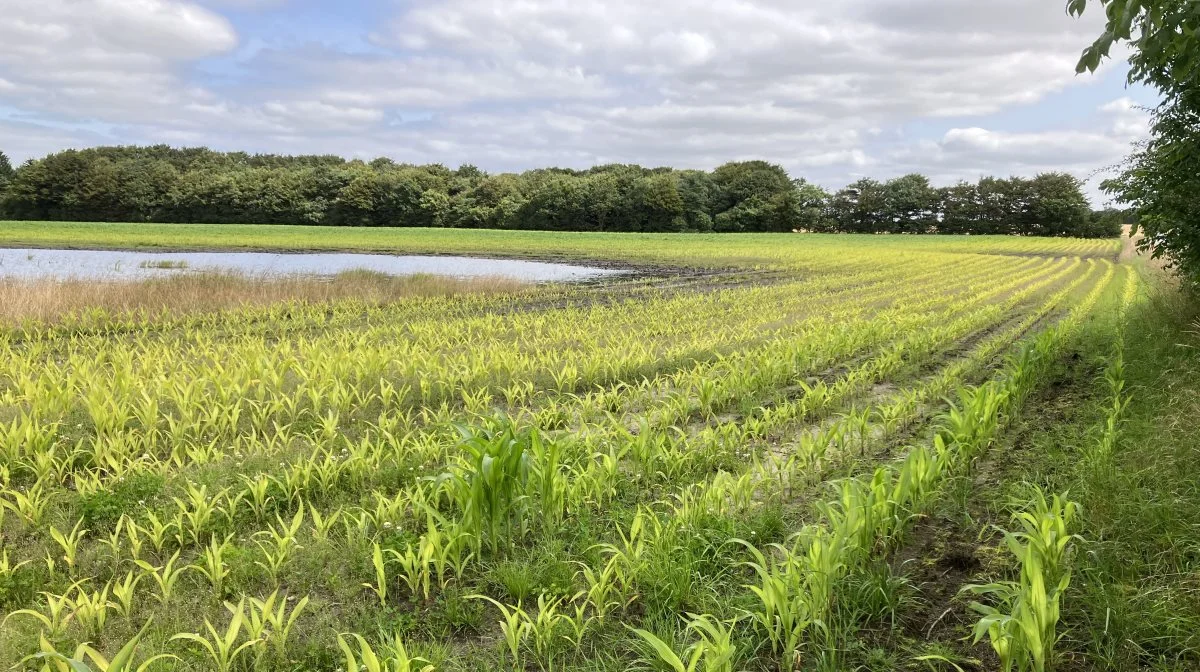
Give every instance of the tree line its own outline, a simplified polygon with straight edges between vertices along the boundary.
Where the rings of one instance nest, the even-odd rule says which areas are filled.
[[[917,234],[936,233],[1105,237],[1119,234],[1121,213],[1092,211],[1077,179],[1065,173],[1045,173],[1032,178],[986,178],[935,188],[925,176],[911,174],[883,182],[864,178],[834,193],[801,179],[792,179],[782,167],[763,161],[730,162],[709,171],[612,164],[581,170],[550,168],[491,175],[473,166],[409,165],[382,158],[367,162],[332,156],[258,155],[162,146],[101,147],[57,152],[12,169],[0,152],[0,215],[9,219],[99,221],[301,224],[351,226],[454,227],[578,231],[713,232],[769,232],[802,231]]]

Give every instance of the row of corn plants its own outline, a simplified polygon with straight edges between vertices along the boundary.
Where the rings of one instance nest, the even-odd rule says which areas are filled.
[[[1058,493],[1049,498],[1037,487],[1030,503],[1012,516],[1018,527],[1016,531],[1001,530],[1004,545],[1017,566],[1017,579],[964,587],[964,592],[989,598],[987,602],[972,601],[971,608],[980,614],[974,633],[975,642],[987,639],[999,658],[1002,669],[1041,672],[1056,668],[1055,648],[1061,637],[1058,626],[1062,602],[1070,585],[1073,541],[1078,538],[1070,532],[1080,506]],[[1138,275],[1128,270],[1119,300],[1111,350],[1101,377],[1104,391],[1103,416],[1095,439],[1084,445],[1082,452],[1084,467],[1101,478],[1113,469],[1127,407],[1131,398],[1125,389],[1124,344],[1128,315],[1137,297]]]
[[[758,581],[747,586],[760,603],[748,615],[778,658],[780,669],[791,670],[804,666],[806,650],[827,665],[838,650],[828,627],[839,579],[862,567],[870,558],[894,546],[909,521],[932,501],[947,475],[969,468],[996,438],[1008,417],[1040,383],[1115,273],[1109,263],[1103,278],[1064,319],[1020,349],[996,378],[983,386],[960,389],[958,400],[943,419],[931,445],[914,447],[899,465],[883,465],[867,476],[844,479],[834,483],[837,497],[818,506],[819,519],[794,536],[790,544],[759,548],[749,541],[742,541],[753,557],[748,563]],[[1042,516],[1057,520],[1070,516],[1074,507],[1056,502],[1058,509]],[[717,656],[701,639],[694,650]],[[658,645],[654,648],[662,658],[675,654]]]
[[[75,642],[105,640],[111,652],[130,633],[194,600],[199,590],[226,606],[190,617],[195,630],[171,634],[150,655],[178,656],[208,669],[273,669],[286,663],[295,627],[305,627],[322,588],[297,589],[298,572],[312,548],[331,548],[366,565],[360,590],[382,609],[423,609],[529,539],[560,535],[584,512],[637,500],[644,494],[628,479],[630,469],[654,468],[665,496],[603,532],[598,562],[582,562],[574,578],[578,595],[538,595],[535,603],[494,602],[502,620],[504,664],[552,668],[630,617],[655,556],[682,545],[696,520],[771,496],[773,471],[719,470],[699,488],[685,484],[706,469],[687,465],[686,451],[746,451],[747,443],[787,430],[787,422],[833,411],[874,383],[928,358],[945,346],[1025,311],[1027,302],[1069,277],[1082,281],[1078,262],[985,258],[988,266],[964,283],[918,284],[905,293],[864,272],[839,281],[876,287],[858,306],[806,324],[798,318],[820,301],[791,302],[796,286],[722,290],[727,295],[682,304],[718,322],[737,306],[776,307],[769,320],[726,333],[734,336],[718,343],[649,318],[629,339],[613,338],[605,351],[586,331],[608,308],[564,309],[573,319],[586,316],[579,326],[547,319],[512,340],[492,339],[497,352],[514,344],[537,357],[542,348],[561,348],[561,361],[617,354],[637,339],[689,343],[673,361],[688,364],[656,368],[656,357],[671,350],[637,356],[653,363],[574,377],[552,360],[510,369],[504,379],[467,372],[491,366],[480,356],[420,359],[420,365],[466,382],[453,389],[504,396],[479,380],[534,382],[536,393],[513,392],[511,401],[459,401],[445,411],[444,391],[402,393],[383,384],[393,363],[361,362],[363,353],[379,353],[373,339],[397,338],[394,328],[371,322],[388,317],[368,306],[360,316],[324,320],[313,312],[289,338],[258,346],[268,330],[223,332],[219,337],[187,336],[161,329],[133,347],[105,349],[110,332],[30,336],[7,341],[10,351],[63,374],[40,377],[33,363],[6,379],[11,422],[5,426],[15,459],[0,465],[0,535],[7,539],[0,583],[36,576],[48,589],[6,615],[6,641],[40,634],[36,660],[50,666],[85,659],[104,670],[98,650]],[[728,423],[715,417],[734,400],[775,398],[820,367],[865,358],[835,379],[833,393],[801,393],[815,405],[748,432],[746,420]],[[336,644],[348,669],[424,669],[429,663],[409,653],[403,638],[373,641],[342,631]],[[735,634],[751,623],[748,616],[736,621],[698,613],[687,621],[699,644],[679,659],[693,666],[732,660]],[[147,499],[106,518],[80,512],[87,505],[149,478],[164,484]],[[548,413],[484,420],[496,406],[509,410],[561,404],[566,421],[546,422]],[[474,339],[487,344],[487,325],[460,339],[430,340],[430,352],[468,352]],[[266,414],[255,426],[255,407],[295,395],[310,411]],[[859,322],[840,337],[801,348],[796,343],[821,333],[820,327]],[[635,310],[639,320],[665,309],[675,298],[648,296]],[[314,335],[336,324],[365,333],[341,341]],[[237,578],[249,559],[261,580],[254,595]],[[579,392],[591,385],[619,390],[612,398]],[[503,313],[477,305],[476,325]],[[67,395],[50,392],[54,378],[71,380]],[[629,633],[654,649],[656,636],[648,630]],[[999,283],[984,278],[1002,268],[1015,271]],[[699,419],[709,434],[700,441],[689,424]],[[399,359],[414,353],[387,345],[387,356]],[[774,356],[785,353],[788,368],[770,369]],[[722,380],[721,390],[706,389],[704,376]],[[253,366],[230,353],[256,353]],[[890,266],[894,279],[916,267]],[[175,659],[154,658],[152,666],[172,666]],[[406,330],[400,338],[421,338],[422,330]],[[143,377],[153,370],[156,384],[145,387]],[[114,413],[112,398],[129,402]],[[626,421],[645,420],[634,432]]]
[[[696,510],[692,504],[722,507],[748,502],[747,479],[717,479],[699,503],[685,497],[672,507],[670,516],[662,522],[646,510],[634,519],[627,533],[619,534],[624,543],[612,548],[612,558],[604,571],[615,576],[634,575],[654,546],[661,544],[671,545],[677,537],[679,525],[686,525],[690,513]],[[683,657],[673,652],[667,644],[648,631],[640,630],[636,634],[651,644],[654,651],[669,667],[677,668],[684,658],[688,657],[690,669],[699,664],[713,664],[709,657],[729,663],[730,655],[727,644],[729,623],[714,622],[709,616],[695,616],[689,623],[689,629],[702,633],[700,638]],[[813,561],[819,564],[828,560],[835,568],[845,566],[828,553],[828,548],[801,535],[797,539],[817,556]],[[858,512],[861,508],[849,503],[863,494],[852,488],[842,490],[842,511]],[[794,640],[808,627],[813,625],[812,619],[801,618],[796,630],[790,630]],[[875,492],[880,492],[881,483],[891,484],[886,478],[880,479],[882,472],[876,472],[872,486]],[[770,620],[773,607],[769,605],[761,617]],[[715,640],[727,642],[715,651],[711,648]],[[795,657],[796,651],[786,646],[785,657]],[[840,515],[836,507],[828,510],[835,519]],[[782,633],[776,633],[775,646],[781,645]],[[755,592],[763,597],[770,591],[765,587]],[[762,574],[764,565],[760,563],[752,563]],[[914,487],[918,492],[924,489],[918,480]],[[928,460],[915,459],[914,464],[927,464]],[[726,633],[719,637],[713,636],[714,631]],[[899,479],[903,482],[912,481],[910,477]],[[845,546],[844,539],[834,545]],[[817,527],[818,539],[824,539]],[[928,468],[917,472],[928,474]],[[762,561],[761,552],[754,549]],[[882,492],[888,492],[888,487],[883,487]],[[984,409],[996,407],[984,405]],[[773,587],[779,589],[777,582]]]

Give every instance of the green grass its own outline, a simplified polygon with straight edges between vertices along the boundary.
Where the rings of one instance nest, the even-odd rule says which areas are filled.
[[[1067,617],[1074,646],[1096,669],[1117,670],[1135,669],[1190,670],[1200,667],[1200,599],[1195,582],[1200,565],[1200,400],[1200,314],[1194,302],[1169,287],[1152,287],[1147,301],[1130,314],[1124,351],[1129,402],[1111,469],[1090,469],[1062,454],[1063,464],[1047,471],[1064,487],[1069,487],[1085,507],[1080,533],[1089,541],[1080,564],[1081,578]],[[1093,378],[1089,389],[1069,408],[1069,421],[1052,430],[1060,446],[1079,447],[1097,441],[1107,400],[1103,382]]]
[[[1085,256],[1115,256],[1120,249],[1117,240],[1037,239],[1006,236],[891,236],[820,234],[640,234],[401,228],[357,228],[308,226],[44,222],[0,222],[0,246],[159,250],[197,250],[362,251],[420,254],[469,254],[493,256],[588,259],[729,266],[773,263],[824,248],[829,253],[852,255],[854,250],[869,249],[893,250],[900,254],[919,251],[1033,254],[1057,252]]]

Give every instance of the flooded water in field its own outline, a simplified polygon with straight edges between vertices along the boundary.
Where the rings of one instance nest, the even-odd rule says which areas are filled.
[[[393,275],[427,274],[456,277],[500,277],[530,282],[545,282],[587,280],[625,272],[617,270],[548,262],[451,256],[401,256],[381,254],[341,253],[194,252],[151,252],[49,249],[0,249],[0,277],[75,279],[139,279],[199,271],[214,271],[273,277],[294,275],[327,276],[350,270],[368,270]]]

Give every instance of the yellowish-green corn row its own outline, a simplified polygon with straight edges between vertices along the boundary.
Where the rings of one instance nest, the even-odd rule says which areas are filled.
[[[1114,276],[1114,267],[1107,262],[1100,281],[1064,319],[1021,349],[992,381],[978,388],[964,388],[929,445],[917,445],[898,466],[882,465],[869,476],[845,479],[834,484],[835,498],[816,506],[817,521],[806,526],[785,543],[759,548],[750,540],[736,540],[750,551],[755,581],[746,585],[757,601],[749,616],[778,657],[780,669],[798,668],[807,657],[820,659],[823,664],[837,665],[838,643],[827,628],[840,578],[863,567],[869,560],[892,547],[913,515],[928,506],[945,477],[967,467],[991,445],[1008,417],[1043,380],[1050,364],[1067,344]],[[680,501],[669,515],[661,516],[645,508],[629,530],[649,530],[639,547],[615,550],[612,562],[630,564],[629,552],[644,556],[650,547],[676,545],[692,522],[715,506],[726,516],[738,507],[754,506],[749,477],[717,479],[701,494]],[[689,649],[702,661],[713,662],[729,654],[704,635]],[[733,622],[720,622],[706,615],[693,615],[690,622],[698,632],[727,629]],[[657,656],[666,659],[669,645],[655,647]]]
[[[1080,275],[1015,324],[985,339],[965,357],[945,367],[935,376],[913,387],[896,392],[885,401],[861,411],[848,413],[817,430],[798,433],[798,441],[760,455],[754,453],[756,477],[742,485],[748,488],[767,475],[789,483],[795,478],[820,476],[821,466],[831,449],[845,450],[853,443],[861,451],[863,442],[870,438],[868,428],[880,430],[884,436],[914,422],[922,409],[920,404],[949,391],[967,375],[989,362],[1028,328],[1054,310],[1080,286],[1105,272],[1100,266]],[[850,372],[833,384],[811,389],[788,405],[762,409],[742,422],[732,421],[706,429],[690,437],[682,437],[675,445],[669,432],[652,439],[645,428],[637,437],[627,437],[627,445],[641,446],[656,439],[661,444],[652,458],[660,464],[675,459],[685,461],[699,459],[725,447],[736,446],[748,457],[756,443],[770,434],[778,435],[791,426],[794,420],[817,419],[822,412],[841,407],[863,385],[887,377],[878,373],[875,360],[861,368]],[[885,356],[879,359],[890,363],[896,360]],[[682,472],[678,465],[671,465],[668,469]],[[750,493],[759,500],[762,493]],[[786,407],[783,413],[771,412]],[[719,496],[712,501],[724,502]]]
[[[1081,508],[1065,494],[1048,496],[1037,486],[1030,501],[1012,513],[1016,529],[1002,530],[1004,544],[1017,568],[1015,579],[963,586],[960,592],[985,597],[987,601],[971,601],[970,608],[979,615],[973,634],[974,644],[987,639],[1003,668],[1045,670],[1054,668],[1059,640],[1058,623],[1071,578],[1077,538],[1073,533],[1073,522]],[[1131,397],[1125,392],[1123,345],[1128,311],[1135,300],[1139,283],[1137,274],[1127,269],[1113,324],[1113,350],[1103,377],[1107,390],[1104,418],[1096,439],[1082,448],[1083,465],[1097,476],[1111,473],[1113,455],[1118,450],[1125,411]]]
[[[733,629],[760,643],[760,668],[774,669],[831,643],[820,625],[836,600],[837,580],[894,544],[908,515],[927,506],[945,478],[983,453],[1079,327],[1116,273],[1107,242],[954,240],[946,253],[926,244],[811,250],[742,243],[736,253],[705,250],[704,259],[739,256],[770,272],[753,282],[661,289],[644,280],[614,280],[608,301],[602,287],[540,287],[508,295],[410,299],[382,306],[351,300],[322,305],[291,303],[202,315],[82,315],[56,323],[10,326],[0,340],[0,665],[40,651],[92,661],[131,646],[156,669],[281,670],[303,666],[355,668],[378,656],[392,670],[420,669],[403,640],[382,638],[362,624],[426,617],[469,592],[503,621],[495,641],[449,636],[459,654],[441,655],[447,642],[407,637],[435,666],[578,667],[610,650],[632,665],[640,645],[671,647],[639,620],[663,610],[655,588],[668,568],[690,562],[686,580],[734,586],[731,593],[707,587],[708,603],[751,586],[745,622],[726,609],[686,617],[701,661],[720,656]],[[515,601],[484,577],[547,544],[563,551],[571,585]],[[773,546],[737,535],[767,505],[792,510],[808,523]],[[814,508],[810,499],[834,465],[855,462],[869,473],[834,485],[837,498]],[[958,398],[944,419],[922,430],[946,394]],[[973,388],[1008,350],[1015,352],[983,387]],[[1014,350],[1012,345],[1043,323],[1050,325]],[[688,556],[700,537],[714,550]]]
[[[51,397],[74,395],[103,372],[111,375],[117,398],[144,391],[153,382],[167,378],[202,381],[209,389],[187,389],[174,400],[169,392],[155,394],[188,407],[188,395],[215,392],[239,400],[277,391],[304,398],[304,382],[332,386],[367,376],[416,384],[461,370],[472,376],[501,376],[512,370],[523,373],[552,355],[561,360],[584,350],[594,359],[630,351],[628,367],[653,366],[677,353],[702,352],[722,346],[736,348],[744,338],[755,338],[814,299],[829,283],[815,283],[816,287],[783,287],[750,295],[728,292],[643,302],[629,307],[585,307],[533,313],[488,313],[461,320],[447,319],[442,302],[426,302],[421,310],[399,310],[392,316],[341,304],[336,311],[297,308],[297,321],[258,319],[253,314],[231,319],[239,330],[215,337],[209,331],[183,320],[163,338],[140,340],[135,347],[114,351],[108,343],[110,334],[31,343],[24,339],[8,350],[5,401],[14,407],[25,403],[31,412],[52,414],[62,410]],[[439,380],[411,393],[417,402],[428,405],[450,384]],[[733,319],[716,323],[683,319],[690,315],[722,315]],[[324,317],[328,311],[336,313],[327,322],[311,324],[307,320]],[[526,353],[523,343],[535,343],[541,353]],[[328,390],[318,388],[312,394],[320,401]],[[289,326],[302,333],[288,340]],[[344,357],[326,357],[329,351],[346,353]],[[304,334],[315,330],[320,333],[312,339]],[[338,330],[354,322],[359,328]],[[44,370],[58,364],[60,372]],[[251,326],[242,331],[239,321]]]
[[[1019,276],[1013,281],[990,287],[988,292],[957,303],[938,294],[923,298],[919,304],[893,309],[876,317],[871,332],[843,317],[833,332],[827,324],[818,324],[800,338],[749,351],[749,356],[724,358],[717,363],[719,370],[699,366],[686,372],[691,380],[682,380],[678,374],[662,378],[682,394],[664,396],[671,388],[625,387],[635,391],[649,390],[652,396],[667,400],[653,416],[663,427],[685,420],[691,405],[690,390],[703,388],[705,381],[723,382],[727,374],[742,374],[731,384],[722,384],[722,392],[701,400],[711,412],[720,397],[751,397],[759,391],[794,381],[796,375],[806,373],[815,367],[838,361],[892,333],[904,334],[920,326],[917,337],[931,345],[939,334],[946,343],[964,328],[961,320],[930,330],[930,325],[947,321],[951,315],[1026,280]],[[239,408],[235,399],[233,408],[227,414],[213,415],[210,423],[188,431],[171,430],[170,441],[163,441],[157,427],[146,433],[126,432],[99,432],[92,446],[99,462],[112,464],[118,451],[124,450],[126,460],[142,455],[160,455],[159,448],[164,442],[172,446],[170,464],[174,467],[182,466],[195,454],[205,461],[215,458],[210,449],[215,442],[227,437],[234,442],[234,452],[255,452],[254,445],[239,446],[244,437],[238,435]],[[1022,292],[1009,298],[1006,306],[991,306],[973,318],[977,320],[998,315],[1039,286],[1031,285]],[[557,404],[534,414],[534,420],[545,426],[555,424],[550,420],[566,414]],[[14,423],[9,436],[16,437],[36,426],[34,416],[25,415],[21,425]],[[923,305],[950,304],[942,313],[913,312]],[[771,368],[772,363],[801,362],[805,366],[798,370]],[[888,354],[893,363],[899,363],[905,352],[895,348]],[[217,439],[203,438],[200,445],[193,445],[192,436],[209,432]],[[291,435],[276,431],[271,437],[283,443],[290,443]],[[334,417],[345,409],[336,409],[317,415],[322,420]],[[605,404],[620,400],[620,394],[606,394]],[[263,424],[253,423],[256,433],[265,433]],[[126,412],[136,420],[146,413]],[[315,447],[328,448],[318,441],[312,441]],[[110,471],[124,471],[118,463]],[[142,380],[130,373],[125,379]],[[142,389],[141,398],[152,398]],[[337,435],[332,426],[328,431],[330,436]],[[342,397],[327,390],[328,396]],[[486,398],[487,392],[476,392],[480,396]],[[39,454],[37,458],[46,459],[47,454]],[[824,350],[814,349],[824,343]]]
[[[16,438],[34,426],[50,431],[79,401],[70,397],[80,395],[101,451],[119,441],[137,453],[157,454],[158,435],[167,434],[172,451],[180,451],[196,438],[210,444],[215,439],[238,439],[246,418],[257,435],[304,419],[316,423],[376,404],[390,409],[402,404],[414,387],[427,389],[443,386],[430,371],[483,371],[489,377],[498,369],[517,369],[510,340],[491,349],[482,341],[469,361],[437,362],[414,356],[414,348],[399,340],[394,348],[374,326],[366,336],[301,344],[304,354],[260,340],[239,339],[233,347],[224,342],[219,362],[202,352],[216,345],[204,340],[187,346],[178,342],[149,344],[124,352],[101,352],[86,344],[67,353],[26,351],[26,357],[13,356],[14,368],[7,377],[12,383],[5,395],[18,414],[8,433]],[[620,352],[633,353],[636,359],[622,368],[640,372],[651,360],[660,365],[673,360],[660,351],[638,349],[650,340],[640,333],[637,340],[622,340],[616,353],[597,347],[562,363],[562,344],[553,342],[521,359],[536,371],[520,383],[498,388],[509,406],[521,406],[535,391],[530,378],[542,375],[555,381],[558,392],[597,383],[595,372],[620,361]],[[809,332],[838,328],[852,335],[860,326],[851,321],[867,309],[849,301],[829,314],[798,325]],[[481,410],[497,396],[497,389],[484,382],[474,385],[460,379],[457,388],[467,410]],[[712,352],[711,341],[691,341],[686,352],[691,362],[700,348]],[[438,407],[422,391],[423,415],[430,416],[430,408],[452,410],[444,398]],[[926,302],[952,303],[955,297],[934,293],[924,296]],[[720,315],[731,308],[726,301],[703,307]],[[400,362],[412,372],[409,378],[390,375]],[[689,298],[682,314],[697,314],[700,308]],[[347,351],[344,358],[321,358],[320,352]],[[664,306],[665,325],[680,318]],[[907,312],[898,306],[875,323]],[[646,326],[652,315],[640,311],[636,317]],[[432,336],[449,350],[461,346]],[[776,342],[795,334],[777,333]],[[866,301],[879,301],[878,295],[868,294]],[[604,324],[610,310],[595,321]],[[567,316],[568,322],[580,322],[579,316]],[[353,370],[337,370],[353,361]],[[752,322],[746,331],[761,327]],[[89,382],[105,380],[103,387]],[[65,357],[61,367],[53,361]]]

